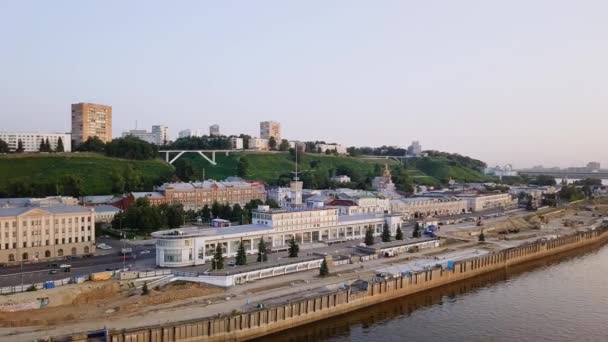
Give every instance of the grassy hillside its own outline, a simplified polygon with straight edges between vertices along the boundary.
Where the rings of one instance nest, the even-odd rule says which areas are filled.
[[[217,166],[213,166],[200,156],[193,154],[184,155],[184,158],[189,158],[196,170],[204,170],[206,178],[221,179],[237,174],[237,167],[239,158],[244,158],[248,161],[249,167],[246,178],[266,181],[271,183],[276,182],[280,176],[288,175],[294,168],[294,161],[288,153],[261,153],[245,152],[243,153],[232,153],[227,156],[223,154],[216,154]],[[483,181],[487,178],[477,171],[440,158],[430,158],[428,162],[419,164],[414,162],[408,164],[408,174],[415,183],[433,185],[446,181],[450,178],[457,180],[474,181]],[[393,159],[371,158],[360,158],[306,153],[299,156],[300,162],[300,171],[325,175],[341,166],[345,166],[353,169],[363,176],[374,172],[378,165],[383,166],[386,162],[390,165],[395,165],[399,163]]]
[[[110,175],[117,174],[123,175],[129,167],[141,176],[143,183],[150,186],[158,181],[167,179],[173,174],[174,168],[170,165],[160,160],[150,160],[140,161],[128,160],[106,157],[102,155],[93,153],[59,153],[55,154],[20,154],[0,155],[0,190],[6,189],[9,184],[21,181],[30,184],[50,184],[57,183],[64,175],[73,175],[82,179],[82,189],[85,194],[110,194],[113,181]]]

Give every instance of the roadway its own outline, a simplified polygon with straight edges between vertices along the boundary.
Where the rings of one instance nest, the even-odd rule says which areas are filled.
[[[90,257],[66,257],[61,260],[48,261],[35,263],[25,263],[21,265],[0,268],[0,287],[13,286],[24,284],[40,283],[51,280],[57,280],[80,275],[87,275],[91,273],[100,272],[108,270],[122,269],[123,267],[139,269],[150,269],[155,268],[155,248],[152,246],[147,246],[133,245],[126,243],[124,245],[133,249],[133,253],[134,257],[125,259],[120,254],[120,250],[123,246],[123,242],[115,240],[101,238],[96,241],[97,245],[102,242],[112,247],[110,250],[105,250],[97,249],[98,255]],[[64,272],[57,266],[61,264],[68,264],[72,266],[70,272]],[[145,254],[140,253],[144,250],[150,251]],[[57,273],[50,273],[54,270]]]

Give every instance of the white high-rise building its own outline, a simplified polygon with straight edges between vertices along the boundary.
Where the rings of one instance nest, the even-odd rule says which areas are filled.
[[[162,145],[168,142],[168,127],[161,125],[156,125],[152,127],[151,133],[146,130],[131,130],[122,133],[122,137],[133,136],[138,138],[151,144]]]
[[[156,145],[163,145],[167,144],[170,140],[169,136],[168,127],[163,125],[156,125],[152,126],[152,133],[156,135],[157,139]]]
[[[59,138],[62,141],[64,152],[71,152],[71,134],[65,133],[42,133],[20,132],[0,132],[0,139],[6,142],[10,150],[13,151],[17,150],[19,140],[21,140],[25,152],[38,152],[40,149],[40,145],[42,140],[46,141],[48,138],[50,146],[53,151],[56,151]]]
[[[419,142],[420,141],[413,141],[411,145],[409,146],[407,150],[407,154],[410,156],[418,157],[419,156],[422,154],[422,148]]]
[[[178,136],[180,138],[196,137],[200,137],[204,135],[204,133],[199,129],[187,129],[179,131]]]

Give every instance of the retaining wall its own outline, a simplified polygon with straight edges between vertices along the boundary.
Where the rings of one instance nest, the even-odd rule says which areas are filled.
[[[109,337],[111,342],[129,342],[206,341],[242,341],[338,315],[396,298],[412,294],[521,263],[545,257],[588,245],[608,241],[608,231],[605,227],[591,231],[583,232],[573,235],[504,250],[499,252],[456,262],[452,269],[437,267],[407,275],[369,284],[367,290],[357,291],[353,288],[346,290],[339,290],[314,297],[266,308],[225,316],[221,316],[125,330],[109,330]],[[74,341],[86,341],[86,333],[69,336]]]

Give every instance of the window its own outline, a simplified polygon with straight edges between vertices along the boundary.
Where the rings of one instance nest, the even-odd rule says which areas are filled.
[[[9,262],[14,262],[15,260],[15,258],[14,254],[9,254],[8,259]]]
[[[71,254],[74,255],[78,254],[77,253],[77,250],[74,246],[71,250]]]
[[[27,246],[27,242],[23,242],[23,247],[26,248]]]
[[[84,248],[84,253],[87,254],[89,253],[89,248],[90,247],[86,246]]]
[[[46,250],[45,253],[45,257],[47,258],[51,256],[51,252],[48,250]]]
[[[59,244],[59,239],[55,239],[55,244]]]
[[[22,256],[22,260],[28,260],[29,255],[28,255],[27,251],[26,253],[23,253]]]
[[[59,256],[63,256],[64,252],[63,253],[63,249],[59,249],[57,252],[58,257]]]
[[[168,249],[164,250],[164,261],[167,262],[181,262],[182,260],[182,253],[180,249]]]

